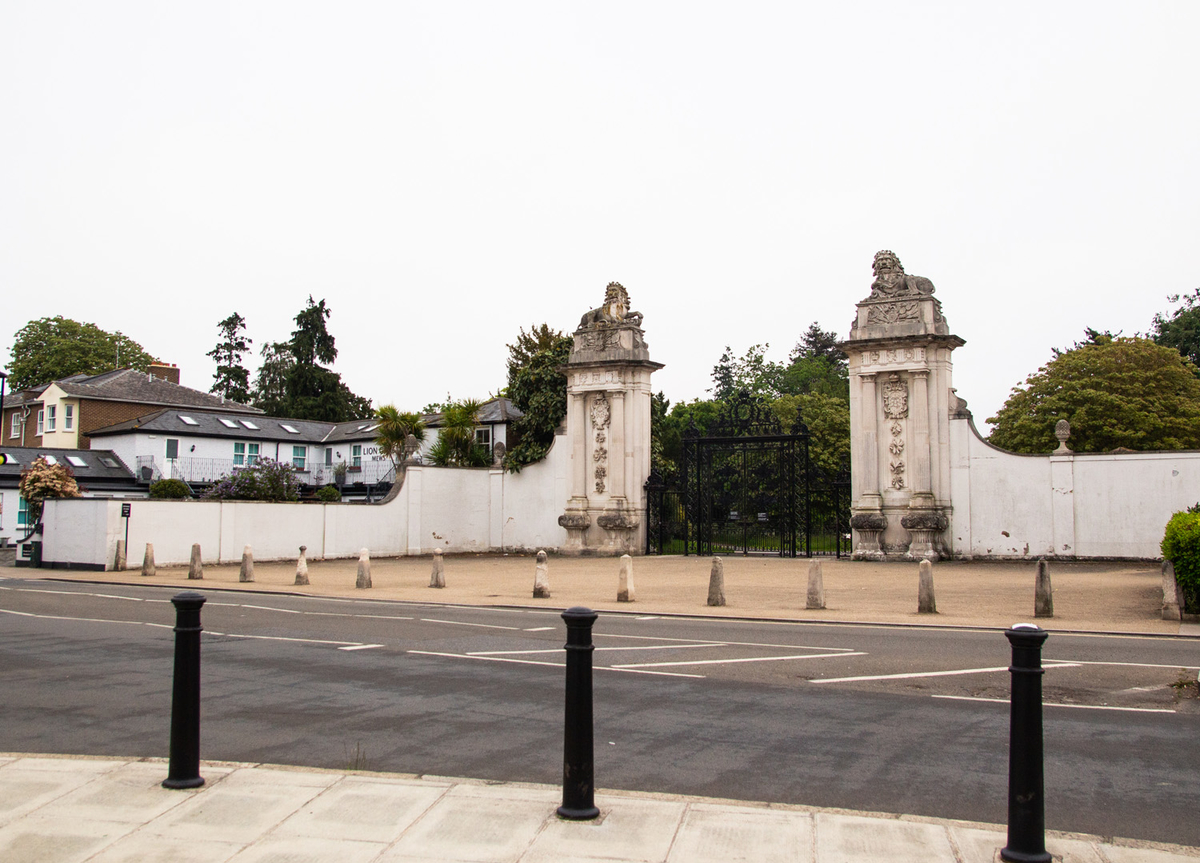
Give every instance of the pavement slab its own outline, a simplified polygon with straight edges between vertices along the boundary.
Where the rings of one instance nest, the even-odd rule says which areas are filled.
[[[811,863],[815,860],[813,842],[813,817],[808,812],[760,810],[700,803],[691,805],[683,821],[667,863]]]
[[[522,863],[570,863],[614,859],[639,863],[653,863],[666,859],[686,806],[683,801],[633,800],[598,794],[595,802],[602,816],[594,821],[572,821],[556,818],[547,823],[522,859]]]

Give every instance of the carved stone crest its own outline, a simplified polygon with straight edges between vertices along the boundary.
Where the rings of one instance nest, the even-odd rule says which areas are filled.
[[[883,397],[885,416],[890,419],[902,419],[907,417],[908,407],[908,390],[907,383],[899,378],[894,372],[885,383],[883,389]]]
[[[597,397],[593,403],[591,410],[591,415],[593,427],[597,429],[602,429],[608,427],[610,416],[610,406],[605,394],[602,392]]]
[[[910,321],[919,320],[919,304],[915,301],[887,303],[872,306],[868,311],[867,321],[868,325],[894,324],[903,321]]]

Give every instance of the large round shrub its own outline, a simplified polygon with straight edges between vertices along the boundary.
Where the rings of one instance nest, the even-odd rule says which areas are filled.
[[[320,487],[313,495],[318,500],[324,502],[337,502],[341,500],[341,493],[335,486],[329,485]]]
[[[1165,559],[1173,562],[1176,579],[1186,595],[1189,606],[1193,607],[1200,598],[1200,512],[1189,510],[1175,513],[1166,525],[1165,533],[1160,547]]]
[[[148,491],[150,497],[158,499],[184,499],[190,497],[190,489],[184,481],[177,479],[172,478],[158,480],[150,485]]]

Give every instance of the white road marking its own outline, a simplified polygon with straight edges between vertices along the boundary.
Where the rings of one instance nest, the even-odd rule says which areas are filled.
[[[522,631],[528,632],[554,631],[557,627],[535,627],[533,628],[526,628]]]
[[[1095,665],[1116,666],[1171,669],[1195,669],[1200,667],[1196,665],[1168,664],[1155,664],[1123,662],[1094,661],[1074,660],[1069,660],[1070,663],[1077,665]],[[1052,662],[1059,662],[1059,660],[1048,660]]]
[[[561,669],[565,668],[565,664],[532,660],[515,659],[506,657],[485,656],[414,650],[408,650],[407,653],[432,656],[500,662],[515,664],[524,664],[551,667]],[[703,679],[704,675],[681,673],[646,671],[615,666],[594,666],[594,671],[616,671],[630,673],[639,673],[663,676]]]
[[[344,651],[355,651],[385,647],[383,644],[358,644],[356,645],[350,645],[336,648],[339,650]]]
[[[1063,703],[1043,702],[1043,707],[1059,707],[1080,709],[1103,710],[1123,712],[1163,713],[1173,714],[1177,711],[1170,709],[1159,709],[1126,707],[1099,705],[1071,704]],[[996,703],[1006,704],[1010,703],[1008,699],[947,695],[934,695],[930,697],[939,699]]]
[[[719,659],[688,661],[674,661],[666,662],[616,665],[611,667],[618,669],[627,669],[698,665],[731,664],[740,663],[780,661],[786,660],[840,658],[847,656],[860,656],[868,654],[860,652],[830,654],[829,653],[780,656],[754,657],[727,659]]]
[[[212,636],[246,639],[283,641],[288,642],[336,645],[356,646],[362,643],[331,640],[311,639],[292,637],[271,636],[247,634],[227,633],[205,630],[206,633]]]
[[[854,652],[853,648],[845,648],[807,645],[768,643],[727,641],[715,642],[716,643],[729,646],[756,647],[787,649],[817,650],[847,653]],[[690,644],[697,643],[697,639],[689,639],[673,637],[603,633],[595,633],[595,638],[606,638],[629,639],[646,641],[679,642]]]
[[[694,648],[721,647],[726,645],[722,643],[707,643],[705,644],[693,644],[662,646],[658,645],[617,647],[595,647],[596,652],[627,651],[639,651],[652,650],[661,651]],[[543,653],[561,653],[564,648],[500,651],[470,651],[469,655],[476,656],[538,654]]]
[[[885,680],[891,680],[951,676],[1008,671],[1010,666],[1000,666],[996,667],[938,671],[905,673],[881,675],[873,675],[810,680],[809,682],[817,684]],[[1074,663],[1056,663],[1043,666],[1046,668],[1077,667]]]
[[[428,622],[444,624],[496,629],[515,631],[520,631],[520,627],[485,624],[478,623],[421,618],[420,622]]]

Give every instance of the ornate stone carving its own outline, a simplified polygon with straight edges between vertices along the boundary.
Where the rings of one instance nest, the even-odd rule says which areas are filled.
[[[593,453],[593,460],[597,462],[604,461],[607,457],[607,449],[602,446],[598,446],[596,450]]]
[[[942,512],[935,510],[918,510],[909,512],[901,518],[901,525],[908,531],[925,531],[940,532],[945,530],[949,525],[949,520]]]
[[[902,419],[907,417],[908,409],[908,391],[907,382],[900,379],[896,373],[892,373],[884,384],[883,391],[883,397],[885,416],[890,419]]]
[[[858,513],[851,517],[851,527],[856,530],[861,531],[883,531],[887,526],[888,521],[886,516],[879,512]]]
[[[896,489],[903,489],[905,486],[904,475],[905,463],[901,460],[890,462],[890,468],[892,475],[891,486]]]
[[[591,524],[591,517],[585,512],[576,511],[574,512],[568,512],[558,517],[558,524],[562,527],[568,530],[586,530]]]
[[[870,300],[890,300],[915,299],[933,294],[935,289],[931,281],[925,277],[907,275],[902,265],[895,253],[889,250],[881,250],[875,254],[872,267],[875,278],[871,286]]]
[[[596,329],[581,333],[581,346],[589,350],[602,350],[619,346],[619,331],[612,329]]]
[[[610,531],[623,530],[634,530],[640,523],[636,515],[623,511],[602,514],[596,520],[598,525],[603,528]]]
[[[1074,452],[1067,447],[1066,443],[1071,434],[1071,430],[1069,421],[1065,419],[1060,419],[1055,426],[1054,433],[1056,438],[1059,442],[1059,447],[1053,452],[1056,454],[1068,454]]]
[[[919,304],[915,301],[887,303],[872,306],[868,311],[867,321],[868,325],[879,325],[892,324],[904,321],[912,321],[919,320],[920,314]]]
[[[594,401],[591,410],[591,415],[593,427],[599,430],[608,427],[610,416],[610,405],[604,392],[601,392]],[[599,442],[602,440],[599,436],[603,432],[599,432],[597,437]]]
[[[896,438],[891,441],[889,445],[889,450],[892,454],[897,456],[901,455],[905,446],[903,439]]]
[[[640,312],[630,312],[629,307],[630,302],[627,290],[617,282],[610,282],[606,287],[605,300],[603,306],[588,311],[581,318],[579,329],[583,330],[599,326],[627,323],[640,327],[643,317]]]
[[[902,434],[903,430],[902,424],[898,421],[893,421],[890,427],[890,433],[894,436],[898,436]]]

